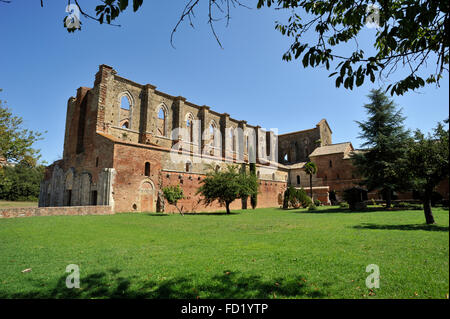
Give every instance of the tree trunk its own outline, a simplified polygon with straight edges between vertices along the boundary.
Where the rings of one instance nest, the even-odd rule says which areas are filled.
[[[387,189],[385,190],[386,192],[386,207],[387,209],[391,208],[391,189]]]
[[[425,218],[427,224],[435,224],[435,221],[432,213],[431,202],[431,195],[432,191],[425,191],[423,202]]]
[[[312,175],[310,175],[310,196],[312,201],[314,202],[313,199],[312,183]]]
[[[184,214],[182,212],[183,207],[180,208],[182,209],[178,208],[178,207],[176,204],[175,206],[181,215],[184,216]]]
[[[229,202],[226,202],[226,210],[227,214],[230,214],[230,206],[229,208],[230,204]]]

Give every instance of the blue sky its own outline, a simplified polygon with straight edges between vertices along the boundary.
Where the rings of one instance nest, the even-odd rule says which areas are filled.
[[[99,64],[112,65],[120,75],[142,84],[150,83],[157,86],[159,90],[174,95],[182,95],[192,102],[201,105],[208,105],[218,112],[227,112],[233,117],[264,128],[277,128],[279,134],[314,127],[322,118],[326,118],[332,129],[334,143],[350,141],[358,148],[362,142],[357,138],[359,131],[356,121],[366,118],[362,105],[368,102],[367,93],[379,83],[367,83],[351,91],[336,87],[325,69],[304,69],[299,61],[289,62],[282,61],[282,55],[291,42],[274,29],[275,20],[284,20],[286,14],[272,9],[252,10],[240,8],[233,11],[231,23],[228,28],[218,25],[218,32],[224,48],[218,46],[208,28],[206,10],[197,10],[194,30],[185,23],[175,35],[175,49],[170,46],[170,34],[181,12],[184,1],[146,1],[138,13],[126,12],[117,21],[122,27],[107,26],[82,18],[82,31],[69,34],[63,27],[66,1],[45,1],[45,7],[41,9],[39,0],[14,0],[9,4],[0,3],[0,86],[3,90],[0,96],[16,115],[23,117],[25,127],[46,132],[45,139],[36,145],[42,152],[42,159],[50,163],[62,155],[67,100],[81,86],[91,87]],[[408,128],[429,131],[449,114],[448,73],[438,88],[431,86],[393,99],[403,110]],[[369,52],[368,45],[375,34],[374,29],[366,29],[358,44]],[[81,4],[91,13],[98,1],[80,0]]]

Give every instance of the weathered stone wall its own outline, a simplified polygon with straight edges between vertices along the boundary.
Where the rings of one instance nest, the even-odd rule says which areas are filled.
[[[67,216],[84,215],[108,215],[115,214],[110,206],[73,206],[71,207],[43,207],[35,208],[37,207],[17,208],[0,208],[0,218],[30,217],[37,216],[50,216],[63,215]]]
[[[234,156],[227,153],[226,143],[232,145],[226,133],[226,129],[242,127],[241,122],[231,118],[228,114],[215,112],[207,106],[199,106],[187,101],[184,97],[170,95],[156,90],[156,87],[150,84],[142,85],[121,77],[109,66],[101,65],[96,76],[95,86],[92,90],[92,94],[97,100],[92,102],[94,109],[98,109],[97,128],[106,133],[127,142],[159,145],[168,148],[180,140],[187,144],[192,143],[198,145],[201,153],[209,140],[209,128],[212,124],[217,134],[213,149],[217,151],[216,156]],[[266,157],[267,144],[278,143],[276,138],[272,133],[267,140],[265,136],[257,140],[259,144],[253,146],[254,151],[261,148],[261,157]],[[128,99],[130,106],[129,116],[130,120],[128,128],[121,127],[121,120],[124,115],[120,116],[124,111],[120,107],[123,96]],[[185,128],[188,118],[194,122],[194,131],[197,133],[193,141],[174,129]],[[252,130],[254,135],[258,136],[258,126],[245,125],[245,129]],[[163,122],[157,118],[160,110],[164,110],[165,118]],[[272,162],[277,159],[277,155],[271,155]],[[158,126],[164,126],[162,134]]]
[[[205,177],[205,161],[201,159],[197,161],[191,155],[192,166],[187,166],[185,161],[172,161],[169,150],[148,145],[121,143],[116,143],[114,155],[114,165],[116,172],[115,181],[113,186],[114,192],[113,196],[116,212],[145,211],[158,211],[158,196],[163,187],[171,185],[181,185],[186,198],[179,202],[186,212],[224,210],[222,206],[217,203],[207,207],[200,203],[201,196],[196,193],[201,184],[201,180]],[[260,171],[260,193],[258,197],[258,207],[279,207],[278,195],[285,191],[287,172],[268,167],[258,166],[256,171]],[[242,209],[242,201],[236,201],[232,204],[231,209]],[[219,161],[215,162],[208,162],[223,168],[230,163]],[[165,212],[176,212],[176,208],[165,203]],[[147,161],[150,165],[149,175],[145,176],[145,165]]]
[[[149,211],[156,211],[157,190],[160,189],[161,168],[161,157],[168,152],[156,147],[138,144],[127,144],[117,143],[114,152],[114,168],[116,173],[113,185],[113,190],[114,208],[116,212]],[[149,176],[145,175],[145,167],[146,163],[150,163]]]
[[[305,188],[310,186],[310,176],[305,172],[303,168],[298,168],[296,169],[290,169],[289,172],[289,184],[295,187],[298,187]],[[323,182],[322,178],[317,177],[317,175],[313,175],[312,178],[312,182],[313,186],[323,186]],[[298,179],[300,179],[300,183],[298,183]]]
[[[449,179],[447,178],[445,179],[439,183],[435,190],[442,195],[444,199],[449,200]]]
[[[320,141],[320,130],[316,128],[282,135],[278,135],[278,139],[279,151],[278,149],[279,161],[281,163],[290,163],[307,162],[309,154],[317,147],[320,146],[319,139]]]
[[[344,157],[344,153],[339,153],[335,154],[331,154],[312,157],[311,159],[317,166],[317,172],[316,177],[322,181],[322,185],[328,186],[330,191],[335,191],[338,200],[342,200],[342,194],[345,189],[351,188],[357,186],[360,178],[350,159]],[[378,195],[375,193],[369,193],[369,199],[373,198],[378,200]],[[331,160],[331,166],[329,165]]]
[[[277,157],[279,162],[284,164],[305,162],[309,161],[309,155],[318,147],[332,144],[332,132],[324,118],[314,128],[295,132],[284,134],[278,136],[278,155]]]

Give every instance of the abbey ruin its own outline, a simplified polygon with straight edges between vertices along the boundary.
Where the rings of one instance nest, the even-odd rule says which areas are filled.
[[[243,121],[231,118],[229,114],[216,112],[206,105],[198,106],[179,96],[173,96],[159,91],[151,84],[139,84],[118,75],[111,66],[100,65],[92,88],[79,87],[76,96],[68,99],[63,158],[49,166],[40,190],[39,207],[110,205],[114,212],[173,212],[175,208],[165,203],[161,189],[166,186],[180,184],[186,197],[180,203],[186,211],[200,211],[223,210],[220,205],[205,207],[196,192],[205,173],[206,165],[212,163],[219,169],[229,164],[243,165],[252,162],[256,163],[259,183],[258,207],[277,207],[281,205],[284,191],[288,185],[309,188],[309,179],[303,170],[304,164],[308,161],[316,162],[319,171],[313,179],[314,196],[324,204],[330,204],[330,190],[338,196],[342,190],[357,185],[359,178],[351,163],[350,154],[355,151],[351,142],[332,144],[332,131],[325,119],[316,124],[314,128],[279,135]],[[245,208],[250,204],[242,201],[234,201],[231,209]],[[370,193],[369,197],[378,198],[376,193]]]

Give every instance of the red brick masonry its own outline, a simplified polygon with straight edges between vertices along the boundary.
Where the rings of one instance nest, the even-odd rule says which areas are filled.
[[[63,215],[67,216],[82,215],[109,215],[114,214],[110,206],[73,206],[71,207],[37,207],[15,208],[4,208],[0,209],[0,218],[30,217],[37,216],[50,216]]]

